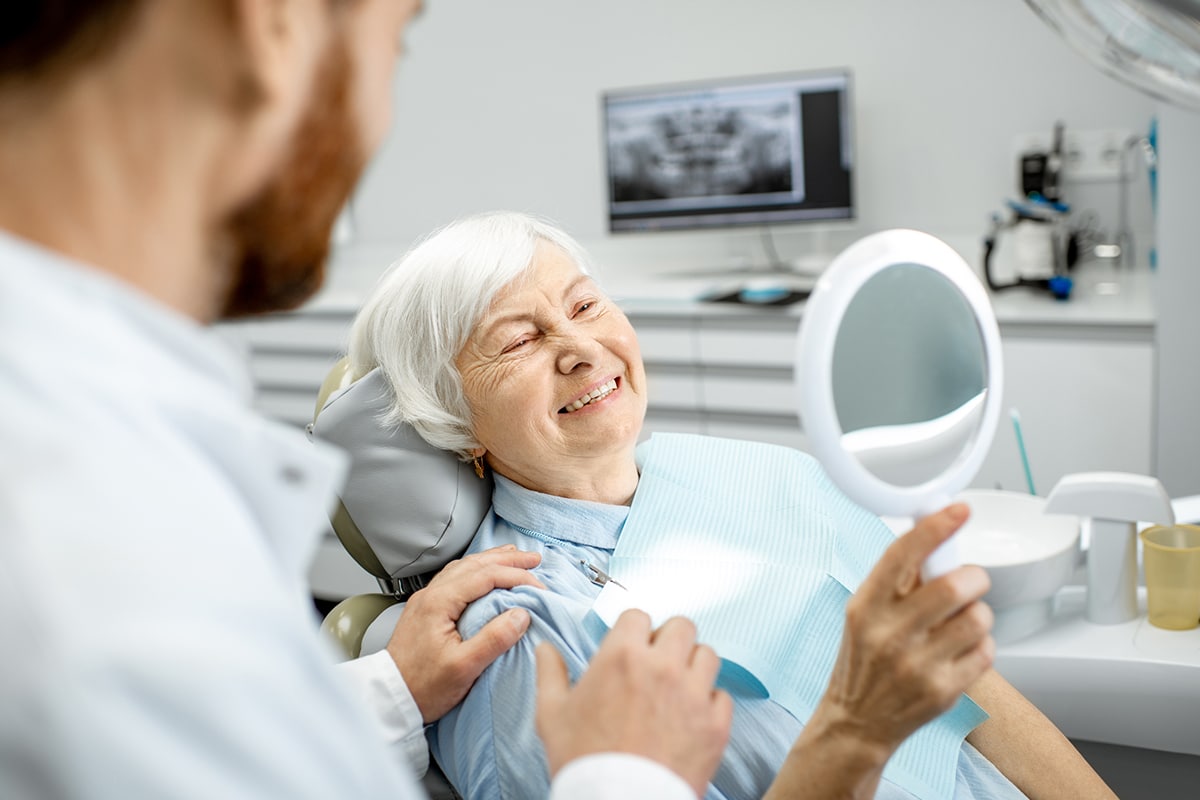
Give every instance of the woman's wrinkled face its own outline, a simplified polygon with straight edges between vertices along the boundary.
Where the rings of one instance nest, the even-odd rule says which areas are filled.
[[[566,254],[557,247],[542,241],[527,272],[500,292],[456,360],[473,418],[475,436],[486,450],[489,464],[500,473],[528,487],[544,491],[560,482],[566,470],[602,470],[630,464],[646,410],[645,373],[635,333],[627,318],[588,276],[582,275]]]

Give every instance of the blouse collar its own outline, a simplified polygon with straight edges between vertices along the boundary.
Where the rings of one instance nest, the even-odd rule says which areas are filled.
[[[495,482],[492,499],[493,509],[497,516],[514,527],[522,527],[543,535],[568,542],[606,549],[614,549],[629,512],[629,506],[608,504],[567,498],[546,494],[525,488],[499,474],[494,474]]]

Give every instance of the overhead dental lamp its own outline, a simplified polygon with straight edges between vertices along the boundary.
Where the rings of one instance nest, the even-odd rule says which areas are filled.
[[[1101,69],[1120,80],[1162,100],[1194,110],[1200,110],[1200,0],[1026,0],[1027,4],[1074,48]]]

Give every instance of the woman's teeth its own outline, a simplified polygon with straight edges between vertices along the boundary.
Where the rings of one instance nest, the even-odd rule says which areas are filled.
[[[590,393],[576,400],[564,407],[563,412],[568,413],[576,411],[596,400],[603,398],[616,389],[616,379],[612,379],[605,384],[597,388]]]

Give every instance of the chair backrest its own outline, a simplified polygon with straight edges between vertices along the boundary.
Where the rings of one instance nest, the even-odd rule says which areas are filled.
[[[330,519],[334,531],[351,556],[379,581],[385,591],[398,596],[407,595],[424,585],[441,567],[463,553],[490,508],[492,484],[490,476],[480,480],[471,465],[454,454],[428,445],[409,425],[387,426],[382,422],[392,394],[379,370],[373,370],[357,381],[350,382],[345,358],[332,367],[321,389],[309,435],[341,447],[351,458],[350,474]]]

